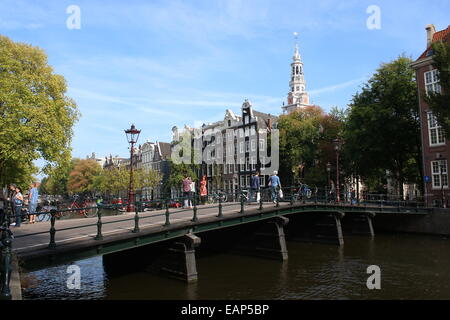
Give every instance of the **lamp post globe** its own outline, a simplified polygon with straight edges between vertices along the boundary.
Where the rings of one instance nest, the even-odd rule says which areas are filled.
[[[136,129],[135,125],[133,124],[132,124],[130,129],[126,130],[125,131],[128,143],[131,145],[130,148],[130,180],[128,193],[128,197],[127,212],[133,212],[135,209],[135,196],[133,176],[133,169],[134,148],[134,144],[138,142],[139,135],[141,131]]]

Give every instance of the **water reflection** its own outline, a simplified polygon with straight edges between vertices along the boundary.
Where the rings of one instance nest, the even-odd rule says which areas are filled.
[[[331,245],[288,242],[289,260],[284,262],[223,253],[202,257],[197,260],[199,279],[196,283],[186,284],[180,281],[159,276],[145,270],[118,275],[107,275],[104,271],[101,257],[74,262],[81,267],[81,290],[67,290],[67,265],[47,269],[29,273],[28,276],[36,278],[36,285],[23,291],[24,299],[231,299],[450,299],[450,276],[448,272],[450,265],[450,239],[418,236],[377,235],[375,239],[368,237],[347,237],[343,247]],[[373,264],[381,267],[381,290],[369,290],[366,286],[368,275],[366,271],[368,266]]]

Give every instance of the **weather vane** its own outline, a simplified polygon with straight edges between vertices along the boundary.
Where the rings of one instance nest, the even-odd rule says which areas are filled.
[[[298,41],[298,32],[294,32],[293,34],[295,39],[296,44]]]

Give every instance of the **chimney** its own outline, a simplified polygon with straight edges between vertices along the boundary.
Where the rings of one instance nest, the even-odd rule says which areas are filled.
[[[433,37],[436,32],[435,26],[432,24],[430,24],[426,26],[427,36],[427,49],[432,43]]]

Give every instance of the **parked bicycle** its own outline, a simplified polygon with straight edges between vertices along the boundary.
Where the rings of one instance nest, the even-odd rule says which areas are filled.
[[[305,201],[308,199],[309,199],[314,195],[312,194],[317,195],[318,189],[316,186],[313,191],[307,184],[300,184],[300,186],[298,190],[294,195],[294,201]]]
[[[228,200],[226,192],[218,191],[213,193],[210,196],[210,201],[213,203],[218,203],[220,198],[221,202],[226,202]]]

